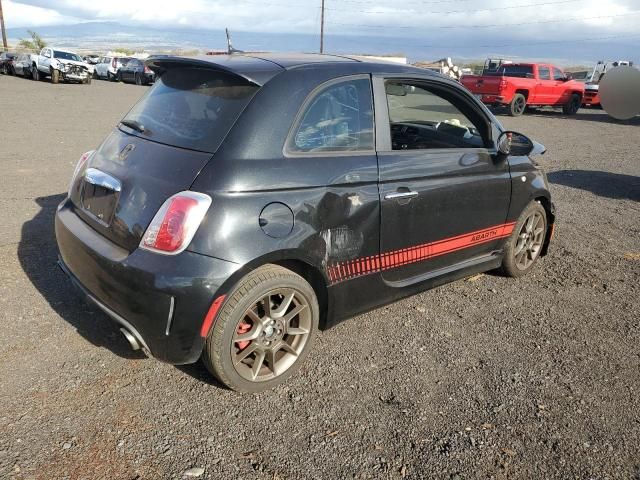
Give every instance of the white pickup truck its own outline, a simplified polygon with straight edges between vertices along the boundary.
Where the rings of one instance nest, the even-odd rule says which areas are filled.
[[[32,74],[34,81],[50,75],[52,83],[58,83],[61,81],[77,82],[90,84],[93,73],[93,67],[84,62],[79,55],[70,51],[56,48],[46,47],[41,50],[39,55],[34,57],[32,68]]]

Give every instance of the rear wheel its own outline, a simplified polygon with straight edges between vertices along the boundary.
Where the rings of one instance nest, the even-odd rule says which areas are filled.
[[[510,116],[521,116],[525,112],[526,106],[526,99],[524,95],[519,93],[516,93],[513,98],[509,106],[509,112]]]
[[[578,111],[581,105],[582,100],[579,94],[573,94],[570,99],[568,103],[563,106],[563,113],[567,115],[575,115]]]
[[[135,81],[136,85],[141,86],[142,84],[142,79],[139,73],[136,73],[135,76]]]
[[[530,203],[521,215],[516,224],[512,234],[506,243],[502,267],[504,273],[511,277],[519,277],[524,275],[529,272],[539,257],[542,250],[547,230],[547,218],[545,208],[538,202],[535,201]]]
[[[266,265],[246,275],[228,296],[206,340],[202,359],[207,368],[223,383],[233,390],[252,393],[269,389],[283,382],[297,370],[311,348],[318,325],[319,309],[315,291],[303,278],[291,271],[276,265]]]
[[[123,80],[122,81],[122,76],[121,72],[118,72],[117,75],[117,80],[118,82],[122,82]]]
[[[34,66],[36,65],[32,66],[32,79],[36,81],[39,80],[39,72],[36,66]]]

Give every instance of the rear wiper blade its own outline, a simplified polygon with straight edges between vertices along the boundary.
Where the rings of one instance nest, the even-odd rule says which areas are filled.
[[[121,124],[133,129],[143,134],[146,130],[143,124],[139,122],[138,121],[125,119],[120,122]]]

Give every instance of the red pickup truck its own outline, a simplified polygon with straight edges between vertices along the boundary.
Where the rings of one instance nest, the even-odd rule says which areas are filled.
[[[564,114],[571,115],[576,114],[581,105],[584,94],[584,84],[574,80],[559,68],[548,64],[522,63],[509,63],[500,65],[495,71],[486,71],[480,76],[462,76],[462,84],[478,97],[485,104],[495,106],[507,106],[509,114],[513,116],[518,116],[523,114],[527,106],[545,106],[562,107]]]

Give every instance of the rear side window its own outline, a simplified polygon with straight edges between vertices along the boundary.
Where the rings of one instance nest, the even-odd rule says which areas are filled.
[[[549,80],[551,79],[550,75],[550,71],[548,67],[538,67],[539,78],[543,80]]]
[[[240,77],[210,70],[193,68],[171,69],[163,73],[146,95],[138,102],[126,116],[124,120],[136,122],[144,128],[136,130],[125,127],[129,133],[157,142],[174,146],[213,153],[217,150],[230,129],[259,88]]]
[[[287,146],[287,150],[293,153],[370,151],[374,149],[373,120],[373,108],[370,78],[354,78],[330,84],[318,92],[306,106],[300,118],[299,123],[295,126]]]

